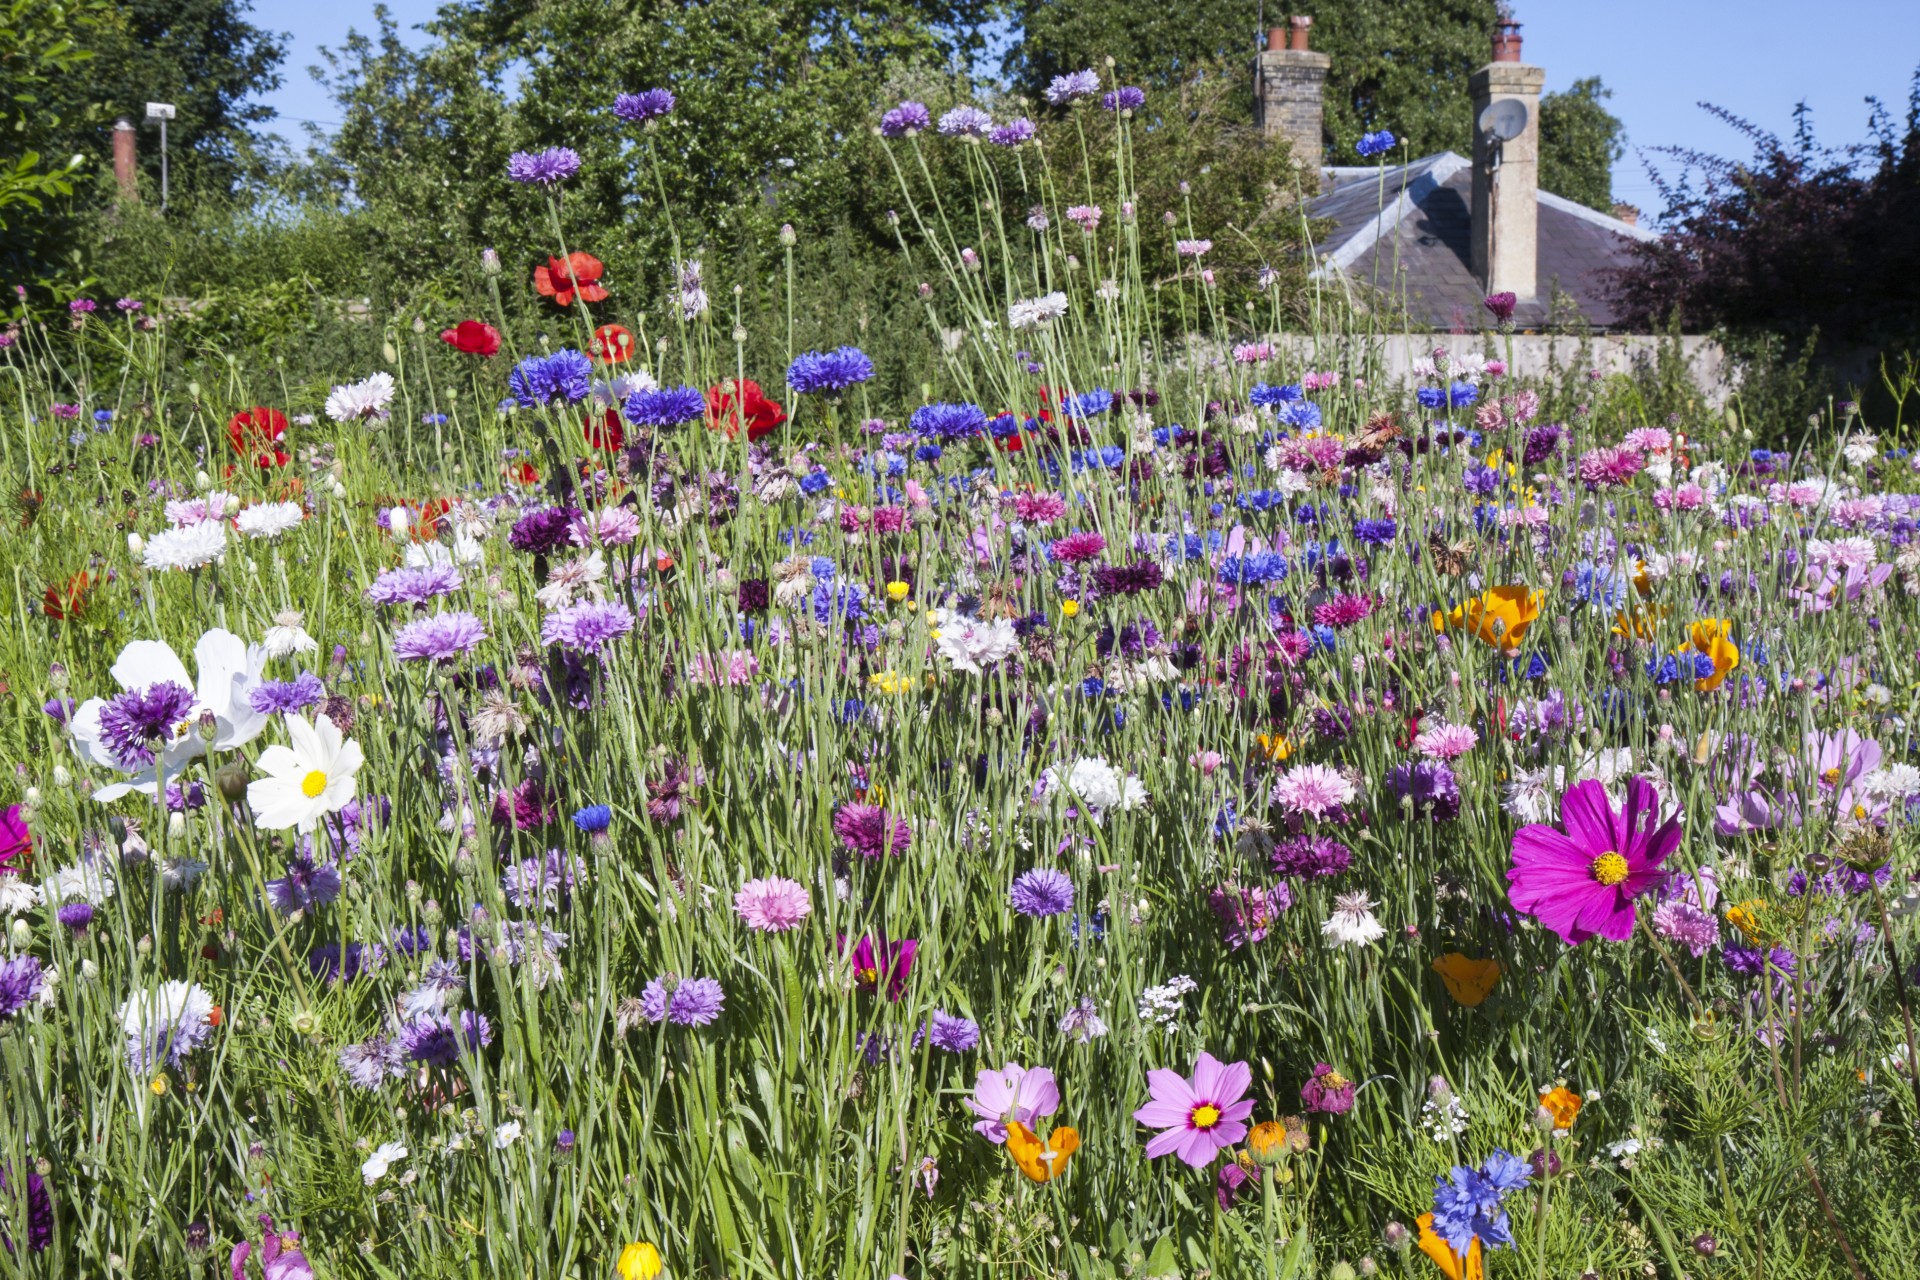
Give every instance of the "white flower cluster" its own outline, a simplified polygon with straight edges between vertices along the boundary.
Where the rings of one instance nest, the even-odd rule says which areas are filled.
[[[1165,1028],[1172,1028],[1182,1011],[1184,994],[1197,989],[1196,981],[1187,975],[1177,975],[1166,983],[1146,988],[1143,992],[1138,1005],[1138,1015],[1143,1022]]]

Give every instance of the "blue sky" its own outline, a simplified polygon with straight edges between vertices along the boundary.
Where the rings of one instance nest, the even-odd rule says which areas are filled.
[[[1709,100],[1782,135],[1790,134],[1795,102],[1809,102],[1820,138],[1834,144],[1864,138],[1868,95],[1878,95],[1903,118],[1912,74],[1920,61],[1920,0],[1833,0],[1814,6],[1780,0],[1516,0],[1528,61],[1548,69],[1548,89],[1564,88],[1577,77],[1598,74],[1614,93],[1609,105],[1627,126],[1629,151],[1615,169],[1615,197],[1655,209],[1657,196],[1632,148],[1675,145],[1728,154],[1745,154],[1744,140],[1694,105]],[[285,86],[265,99],[291,121],[281,130],[291,137],[301,136],[297,121],[334,122],[333,103],[307,73],[323,45],[339,45],[349,28],[373,29],[373,0],[255,0],[255,22],[290,35]],[[426,21],[437,7],[434,0],[386,0],[404,30]],[[1269,0],[1268,13],[1286,13],[1286,0]]]

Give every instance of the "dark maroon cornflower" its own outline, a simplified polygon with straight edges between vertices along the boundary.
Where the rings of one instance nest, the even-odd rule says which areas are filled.
[[[1542,1148],[1536,1148],[1531,1154],[1528,1161],[1533,1177],[1540,1179],[1558,1175],[1561,1169],[1561,1160],[1557,1153],[1550,1152]]]
[[[1350,867],[1352,860],[1351,851],[1344,843],[1326,836],[1304,834],[1282,838],[1276,842],[1271,858],[1273,869],[1277,875],[1304,879],[1325,878],[1340,874]]]
[[[1143,559],[1121,566],[1103,565],[1096,568],[1093,573],[1096,585],[1102,596],[1137,594],[1158,588],[1164,580],[1163,571],[1156,561]]]
[[[25,1174],[26,1191],[27,1245],[30,1251],[37,1253],[45,1251],[51,1243],[54,1227],[52,1197],[39,1174],[30,1169]],[[11,1172],[10,1167],[0,1166],[0,1194],[7,1194]],[[14,1252],[14,1242],[11,1235],[0,1226],[0,1244],[4,1244],[10,1254]]]
[[[1483,304],[1498,324],[1505,324],[1512,320],[1517,304],[1517,297],[1515,293],[1508,291],[1486,295]]]
[[[177,726],[185,720],[194,703],[194,691],[176,683],[163,681],[138,691],[127,691],[115,696],[100,710],[99,719],[102,740],[115,759],[128,768],[153,764],[154,757],[153,745],[171,740]]]
[[[461,1014],[458,1032],[451,1018],[443,1014],[419,1017],[403,1025],[398,1034],[398,1045],[407,1060],[448,1067],[456,1061],[463,1047],[471,1053],[491,1043],[494,1033],[486,1016],[469,1009]]]
[[[666,763],[663,779],[647,782],[649,794],[646,807],[650,819],[660,824],[669,824],[681,818],[684,804],[691,798],[691,794],[704,780],[701,771],[690,768],[678,760],[671,760]]]
[[[1529,466],[1541,464],[1553,456],[1562,437],[1562,429],[1556,425],[1549,424],[1530,430],[1526,436],[1522,456],[1523,464]]]
[[[1316,738],[1334,742],[1343,741],[1352,730],[1352,712],[1343,706],[1315,708],[1311,714],[1312,727]]]
[[[571,530],[575,521],[582,518],[583,513],[570,506],[537,509],[520,517],[511,528],[508,541],[511,548],[533,554],[551,554],[570,545]]]
[[[1307,1111],[1328,1114],[1344,1114],[1352,1109],[1357,1085],[1336,1071],[1327,1063],[1316,1063],[1311,1077],[1301,1088],[1302,1101]]]
[[[769,583],[763,578],[748,578],[740,582],[737,593],[738,606],[742,613],[751,614],[760,614],[767,611],[770,601]]]
[[[896,856],[904,853],[911,837],[911,829],[904,820],[892,817],[882,807],[855,802],[843,805],[833,818],[834,829],[848,849],[866,858],[878,858],[890,852]]]
[[[555,820],[556,814],[546,788],[537,780],[527,779],[510,789],[495,793],[492,820],[495,825],[511,825],[514,829],[523,830],[544,826]]]

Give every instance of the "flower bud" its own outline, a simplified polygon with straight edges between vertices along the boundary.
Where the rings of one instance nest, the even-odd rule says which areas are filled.
[[[1411,1233],[1406,1225],[1397,1221],[1390,1221],[1383,1230],[1382,1235],[1383,1243],[1391,1250],[1397,1253],[1405,1252],[1411,1242]]]
[[[249,781],[249,768],[244,758],[237,758],[216,771],[214,781],[221,795],[228,803],[237,803],[245,798]]]
[[[780,243],[785,246],[793,246],[797,241],[797,234],[792,224],[784,224],[780,227],[778,235]]]

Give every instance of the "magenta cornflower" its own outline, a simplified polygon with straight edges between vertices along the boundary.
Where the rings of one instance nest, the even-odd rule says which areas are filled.
[[[1077,563],[1092,560],[1103,552],[1107,545],[1105,538],[1097,532],[1076,532],[1055,540],[1049,547],[1049,554],[1052,559],[1065,563]]]
[[[736,912],[747,926],[759,932],[785,932],[801,928],[812,909],[807,889],[797,881],[776,877],[750,880],[735,894],[734,903]]]
[[[1661,865],[1681,841],[1681,824],[1677,814],[1660,823],[1658,795],[1650,782],[1636,776],[1626,783],[1626,807],[1615,813],[1602,784],[1593,779],[1576,783],[1561,797],[1562,830],[1546,824],[1529,824],[1513,835],[1510,899],[1515,909],[1532,915],[1572,946],[1596,936],[1618,941],[1628,938],[1636,921],[1634,899],[1667,879]]]
[[[1132,1114],[1139,1123],[1162,1131],[1147,1143],[1146,1153],[1151,1160],[1172,1153],[1194,1168],[1206,1168],[1220,1151],[1243,1140],[1247,1133],[1246,1120],[1254,1110],[1254,1101],[1245,1097],[1252,1080],[1247,1062],[1223,1064],[1204,1051],[1198,1055],[1191,1080],[1165,1068],[1148,1072],[1151,1100]]]
[[[903,819],[895,818],[878,806],[849,802],[840,808],[833,818],[834,829],[848,849],[866,858],[877,858],[889,853],[897,856],[904,853],[911,837],[911,829]]]
[[[1339,630],[1351,626],[1368,617],[1373,612],[1373,603],[1370,597],[1363,595],[1341,595],[1316,606],[1313,611],[1313,621],[1318,625],[1327,626]]]

